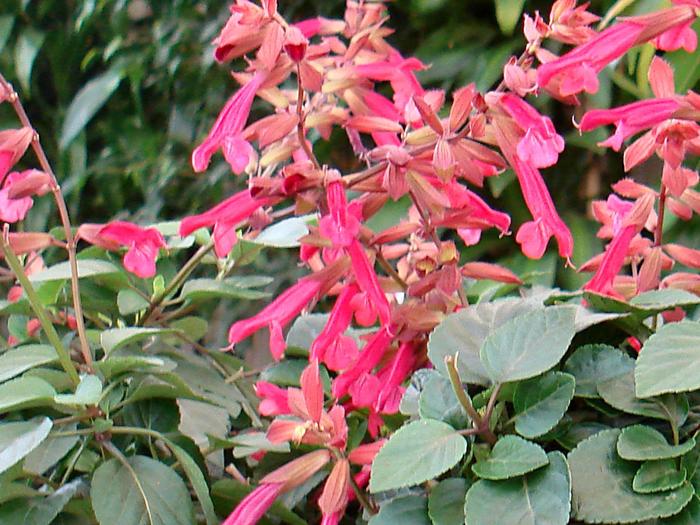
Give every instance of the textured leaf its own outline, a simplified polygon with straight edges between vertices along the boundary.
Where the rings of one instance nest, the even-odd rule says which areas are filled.
[[[49,418],[44,417],[40,418],[35,418],[27,421],[4,423],[0,424],[0,473],[4,472],[26,456],[46,439],[52,427],[52,423]]]
[[[211,279],[202,278],[188,281],[183,286],[180,298],[192,301],[198,301],[217,298],[240,299],[248,299],[253,300],[268,297],[268,293],[250,289],[236,284],[238,280],[228,280],[219,281],[215,279]]]
[[[72,497],[75,495],[81,483],[80,479],[64,485],[48,496],[44,497],[37,497],[25,499],[18,499],[0,506],[0,523],[11,525],[17,524],[46,525],[50,525]]]
[[[382,505],[379,512],[371,518],[368,525],[432,525],[428,515],[427,497],[423,496],[412,495],[397,498],[389,501]]]
[[[49,437],[43,442],[41,446],[35,449],[25,457],[23,465],[24,470],[38,475],[42,475],[64,457],[75,445],[80,440],[79,436],[54,437]],[[58,430],[63,431],[72,431],[77,429],[77,423],[72,423],[60,427]]]
[[[119,69],[112,69],[94,78],[82,87],[68,107],[61,131],[61,136],[59,145],[61,149],[65,149],[85,127],[93,117],[104,105],[118,87],[123,77],[123,72]]]
[[[542,376],[518,383],[515,390],[513,401],[515,412],[515,429],[521,435],[527,438],[533,438],[549,432],[559,421],[565,413],[573,397],[575,388],[575,380],[573,376],[562,372],[550,372]]]
[[[623,429],[617,443],[617,453],[624,459],[638,461],[657,460],[662,459],[673,458],[684,455],[695,447],[695,439],[691,437],[683,443],[678,445],[669,445],[663,435],[658,431],[646,425],[634,425]]]
[[[700,522],[700,499],[696,494],[688,505],[678,514],[660,521],[660,525],[698,525]]]
[[[53,387],[44,380],[37,377],[31,377],[25,376],[8,381],[0,385],[0,413],[4,413],[16,409],[50,405],[56,392]]]
[[[488,457],[473,464],[472,469],[475,474],[482,478],[492,480],[502,480],[516,477],[533,471],[547,465],[549,461],[545,452],[540,446],[514,435],[506,435],[497,441]]]
[[[428,347],[428,355],[435,368],[446,375],[447,373],[444,362],[446,356],[454,356],[458,351],[458,358],[456,364],[462,380],[467,383],[477,384],[486,386],[492,383],[479,357],[480,350],[486,338],[495,328],[516,317],[541,307],[541,303],[532,300],[514,299],[506,299],[497,301],[471,305],[447,317],[430,335]]]
[[[10,350],[0,355],[0,382],[7,380],[20,374],[31,368],[50,363],[58,360],[56,353],[53,347],[46,345],[25,345]]]
[[[646,341],[638,357],[635,370],[636,394],[640,397],[648,397],[664,393],[690,391],[700,389],[700,354],[697,350],[700,346],[700,322],[683,321],[664,325]]]
[[[693,497],[693,487],[686,483],[676,490],[661,493],[641,494],[634,492],[632,487],[638,464],[624,460],[617,455],[616,445],[620,432],[619,428],[599,432],[579,444],[568,456],[573,486],[573,497],[572,516],[576,519],[590,523],[629,523],[674,515],[680,511]]]
[[[116,328],[103,331],[100,336],[100,342],[106,353],[108,354],[119,348],[152,336],[172,333],[176,330],[162,328],[142,327],[129,327],[127,328]]]
[[[680,487],[686,479],[686,475],[685,470],[679,471],[675,460],[671,459],[663,459],[665,460],[651,461],[644,462],[635,475],[633,482],[633,488],[635,492],[645,493],[660,492]]]
[[[537,525],[565,525],[569,523],[569,518],[571,495],[571,481],[565,457],[559,452],[552,452],[547,455],[549,462],[547,466],[524,476],[502,481],[479,480],[468,490],[465,503],[466,525],[520,525],[524,524]]]
[[[180,477],[172,469],[161,463],[145,456],[134,456],[127,459],[133,473],[116,459],[109,460],[96,469],[92,477],[91,498],[93,509],[100,525],[191,525],[195,523],[192,503],[186,486]]]
[[[82,259],[77,261],[79,278],[86,278],[119,273],[120,271],[116,266],[107,261],[96,259]],[[62,262],[48,268],[29,277],[33,283],[60,280],[68,280],[72,277],[69,262]]]
[[[480,352],[481,360],[492,381],[498,383],[525,379],[536,376],[556,365],[564,355],[575,333],[574,321],[575,317],[575,308],[568,306],[556,306],[528,313],[508,322],[498,328],[486,338]]]
[[[442,422],[431,420],[420,420],[408,424],[399,429],[380,450],[373,462],[369,490],[374,493],[418,484],[438,476],[459,462],[467,451],[467,441],[450,426]]]
[[[467,480],[462,478],[448,478],[440,482],[431,489],[428,500],[428,513],[433,525],[463,525],[465,520],[464,513],[464,507],[465,497],[468,486]]]
[[[117,304],[120,315],[126,316],[147,309],[150,303],[147,299],[135,291],[127,288],[119,291],[117,298]]]
[[[207,484],[206,480],[199,467],[189,454],[185,450],[169,440],[166,442],[173,452],[186,474],[202,507],[207,525],[218,525],[219,521],[216,515]]]
[[[565,363],[563,371],[573,375],[576,381],[575,396],[590,398],[600,398],[597,388],[598,383],[611,379],[629,372],[634,369],[635,363],[634,359],[615,347],[601,344],[594,344],[578,348]]]
[[[449,380],[442,375],[434,374],[429,378],[420,394],[419,401],[419,414],[421,418],[443,421],[456,428],[464,428],[468,423],[468,417],[464,409],[458,401]]]
[[[61,394],[53,396],[56,403],[70,405],[95,405],[100,399],[102,392],[102,383],[98,376],[92,375],[83,375],[74,394]]]

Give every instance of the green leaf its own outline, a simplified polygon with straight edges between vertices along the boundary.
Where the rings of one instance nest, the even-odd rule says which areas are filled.
[[[124,75],[121,69],[113,68],[91,80],[81,88],[69,105],[62,128],[59,146],[62,150],[66,149],[75,138],[85,127],[93,117],[102,107],[117,89]]]
[[[59,404],[70,405],[96,405],[100,399],[103,385],[99,377],[92,375],[83,375],[74,394],[60,394],[54,396],[54,401]]]
[[[408,424],[399,429],[380,450],[374,460],[369,486],[370,491],[374,493],[418,484],[438,476],[459,462],[467,451],[467,441],[446,423],[432,420],[420,420]]]
[[[97,370],[108,379],[125,372],[136,371],[150,371],[154,372],[159,371],[163,372],[175,370],[176,365],[173,361],[161,357],[153,356],[123,356],[109,355],[105,360],[99,361],[94,364]]]
[[[575,308],[568,306],[553,306],[526,314],[504,324],[486,338],[480,352],[481,360],[493,383],[501,383],[531,378],[555,366],[564,355],[575,333]]]
[[[426,496],[410,495],[390,500],[382,505],[379,512],[369,520],[369,525],[431,525],[431,521],[428,516],[428,504]]]
[[[472,305],[446,317],[430,335],[428,346],[428,356],[436,369],[446,375],[445,358],[459,352],[456,364],[461,378],[464,382],[486,386],[490,385],[490,379],[480,359],[479,354],[481,348],[488,335],[498,327],[510,320],[541,307],[541,303],[529,300],[517,299],[507,299],[503,300]]]
[[[565,363],[563,371],[575,376],[575,396],[589,398],[600,398],[597,388],[598,383],[611,379],[630,372],[635,366],[635,360],[615,347],[602,344],[593,344],[578,348]]]
[[[692,450],[695,445],[695,439],[691,437],[687,441],[682,444],[676,445],[669,445],[663,435],[655,429],[645,425],[634,425],[623,429],[617,443],[617,453],[624,459],[636,461],[641,461],[665,459],[681,456]]]
[[[687,478],[695,488],[696,494],[700,495],[700,442],[698,442],[693,450],[681,457],[680,466],[681,470],[685,470]]]
[[[294,217],[283,220],[264,229],[252,242],[261,245],[268,247],[281,248],[293,248],[299,246],[299,240],[309,233],[308,224],[318,218],[314,215],[306,215],[308,216]]]
[[[556,438],[557,442],[563,446],[566,450],[571,450],[577,446],[582,441],[603,430],[606,430],[610,428],[609,426],[595,422],[582,422],[580,423],[576,423],[570,427],[568,431],[563,436]]]
[[[117,296],[117,303],[120,315],[126,316],[147,309],[150,304],[148,300],[134,290],[126,288],[126,289],[120,290]]]
[[[180,477],[172,469],[161,463],[145,456],[133,456],[126,459],[131,469],[130,470],[116,459],[112,459],[99,466],[93,474],[91,488],[91,500],[95,515],[100,525],[191,525],[195,523],[192,503],[186,486]]]
[[[16,74],[24,91],[29,93],[30,89],[32,71],[36,57],[44,42],[46,36],[44,33],[30,27],[24,30],[19,36],[15,48],[14,58]]]
[[[443,421],[456,428],[464,428],[468,423],[468,417],[464,409],[457,399],[451,384],[449,380],[442,375],[434,374],[429,378],[420,394],[419,401],[419,414],[421,418]]]
[[[116,266],[107,261],[96,259],[82,259],[77,261],[79,279],[119,273],[120,271]],[[29,277],[30,281],[34,283],[59,280],[67,280],[71,279],[71,271],[69,262],[65,262],[59,263]]]
[[[661,525],[697,525],[700,521],[700,498],[696,495],[691,501],[679,514],[665,519],[660,522]]]
[[[42,446],[35,449],[27,455],[24,461],[23,466],[24,471],[40,475],[42,475],[64,457],[75,445],[80,440],[79,436],[54,437],[48,437],[42,444]],[[74,431],[77,427],[77,423],[72,423],[60,427],[59,431]]]
[[[630,299],[629,304],[642,309],[654,311],[662,311],[672,309],[678,307],[690,307],[700,304],[700,298],[696,295],[690,292],[684,290],[671,288],[653,290],[644,292]]]
[[[689,502],[693,495],[693,488],[687,483],[675,490],[661,493],[647,494],[640,494],[633,491],[633,480],[639,464],[623,460],[616,452],[616,445],[620,432],[619,428],[599,432],[579,444],[568,456],[573,485],[572,517],[587,523],[629,523],[674,515],[679,512]]]
[[[644,462],[635,475],[633,482],[633,488],[635,492],[644,493],[660,492],[677,488],[681,486],[686,479],[686,475],[685,470],[679,471],[675,460],[671,459]]]
[[[101,333],[100,340],[102,346],[107,354],[112,352],[117,349],[127,345],[153,336],[167,334],[175,332],[175,330],[162,328],[142,327],[130,327],[126,328],[119,328],[106,330]]]
[[[46,439],[52,427],[52,421],[46,417],[32,419],[27,421],[4,423],[0,424],[0,473],[4,472],[26,456]]]
[[[448,478],[440,482],[431,489],[428,500],[428,513],[433,525],[463,525],[465,521],[464,512],[464,504],[466,493],[468,486],[467,480],[462,478]]]
[[[508,35],[512,34],[515,28],[520,20],[525,2],[525,0],[495,0],[496,16],[498,24],[502,32]]]
[[[0,413],[4,413],[8,411],[39,406],[43,406],[51,404],[56,393],[53,387],[47,382],[37,377],[19,377],[4,383],[0,385]]]
[[[576,383],[572,375],[560,372],[550,372],[542,376],[518,383],[515,390],[513,401],[515,412],[515,430],[521,435],[527,438],[533,438],[543,435],[552,429],[565,414],[573,397]]]
[[[697,351],[700,346],[700,323],[692,321],[684,321],[676,323],[671,323],[663,326],[645,342],[636,363],[635,376],[637,397],[647,397],[665,393],[671,393],[689,391],[700,389],[700,352]]]
[[[545,452],[540,446],[514,435],[507,435],[499,439],[486,459],[477,461],[472,467],[473,472],[479,477],[490,480],[503,480],[516,477],[533,471],[547,465],[549,461]]]
[[[547,455],[549,465],[522,477],[501,481],[479,480],[468,490],[465,503],[466,525],[521,525],[525,523],[535,525],[565,525],[569,523],[569,517],[571,494],[571,481],[566,460],[561,452],[552,452]]]
[[[37,497],[26,499],[18,499],[6,504],[0,505],[0,523],[13,524],[50,525],[55,519],[68,502],[75,495],[81,483],[80,479],[73,482],[63,485],[48,496],[44,497]]]
[[[238,285],[239,281],[229,279],[221,281],[214,279],[201,278],[188,281],[184,284],[181,292],[180,299],[186,299],[192,301],[200,301],[210,299],[228,298],[229,299],[246,299],[253,300],[267,297],[271,294],[255,290],[251,290]]]
[[[14,25],[15,17],[11,15],[0,16],[0,52],[2,52],[12,32]]]
[[[25,345],[10,350],[0,355],[0,382],[7,380],[20,374],[31,368],[57,361],[58,359],[54,348],[48,345],[37,345]]]

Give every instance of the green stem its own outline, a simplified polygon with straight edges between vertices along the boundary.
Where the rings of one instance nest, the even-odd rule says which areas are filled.
[[[446,356],[445,362],[452,387],[455,394],[459,402],[471,419],[476,429],[480,429],[482,426],[482,419],[474,408],[468,396],[464,390],[460,376],[455,364],[455,357],[451,356]]]
[[[80,378],[78,373],[68,351],[64,346],[54,327],[35,290],[29,279],[24,272],[24,269],[21,263],[10,247],[9,242],[4,234],[0,234],[0,246],[6,261],[16,276],[27,296],[29,302],[41,325],[48,339],[56,351],[61,365],[68,375],[75,387],[79,384]]]

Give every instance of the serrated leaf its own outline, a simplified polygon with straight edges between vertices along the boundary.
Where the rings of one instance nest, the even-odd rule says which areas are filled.
[[[428,346],[428,355],[435,368],[446,376],[447,373],[444,362],[446,356],[453,356],[458,352],[458,358],[456,364],[461,378],[464,382],[486,386],[492,383],[479,357],[480,350],[487,336],[498,327],[520,315],[541,307],[541,302],[519,299],[506,299],[503,300],[472,305],[446,317],[430,335]]]
[[[465,411],[457,399],[449,380],[441,375],[436,374],[428,379],[419,397],[419,414],[421,418],[443,421],[456,428],[465,428],[469,420]]]
[[[428,500],[428,513],[433,525],[463,525],[465,520],[464,513],[464,503],[467,489],[469,485],[466,479],[460,478],[449,478],[441,481],[431,489]]]
[[[670,516],[680,512],[693,496],[692,486],[687,483],[675,490],[662,493],[642,494],[634,492],[632,487],[638,464],[624,460],[617,455],[616,444],[621,431],[617,428],[599,432],[579,444],[568,456],[572,479],[572,517],[587,523],[630,523]]]
[[[465,503],[466,525],[521,525],[525,523],[536,525],[566,525],[569,521],[569,515],[571,496],[571,481],[566,460],[561,452],[552,452],[547,455],[549,465],[522,477],[501,481],[479,480],[468,490]]]
[[[515,412],[515,429],[521,435],[527,438],[534,438],[550,431],[556,425],[566,412],[574,394],[575,386],[575,380],[573,376],[562,372],[550,372],[542,376],[518,383],[515,390],[513,401]]]
[[[573,424],[563,436],[556,438],[557,442],[563,446],[566,450],[571,450],[577,446],[582,441],[601,431],[609,429],[609,426],[595,422],[582,422]]]
[[[646,291],[630,299],[629,304],[642,309],[653,311],[661,311],[671,309],[678,307],[688,307],[700,304],[700,299],[697,295],[682,289],[667,288],[663,289]]]
[[[555,366],[564,355],[575,333],[575,308],[568,306],[554,306],[528,313],[510,321],[497,329],[486,338],[480,352],[480,358],[493,383],[500,383],[525,379],[535,376]]]
[[[396,498],[387,502],[382,505],[379,512],[371,518],[368,525],[394,525],[399,524],[406,525],[432,525],[428,515],[427,497],[423,496],[411,495]]]
[[[101,344],[107,355],[117,349],[127,345],[153,336],[167,334],[175,332],[175,330],[171,329],[147,327],[130,327],[126,328],[119,328],[106,330],[101,333],[100,338]]]
[[[602,344],[593,344],[578,348],[565,363],[563,371],[573,375],[576,381],[575,390],[575,395],[579,397],[592,398],[600,397],[597,388],[598,383],[620,376],[633,370],[635,363],[634,359],[615,347]]]
[[[438,476],[459,462],[467,451],[467,441],[450,426],[442,422],[431,420],[420,420],[408,424],[399,429],[380,450],[373,463],[369,487],[372,493],[414,485]]]
[[[7,470],[27,455],[46,439],[52,427],[52,421],[46,417],[32,419],[27,421],[4,423],[0,424],[0,473]]]
[[[623,429],[617,443],[617,453],[624,459],[636,461],[659,460],[681,456],[692,450],[695,445],[695,439],[692,437],[682,444],[676,445],[669,445],[665,437],[658,431],[651,427],[644,425],[634,425]]]
[[[120,271],[116,266],[107,261],[96,259],[82,259],[77,261],[79,279],[119,273]],[[30,281],[34,283],[59,280],[67,280],[71,279],[71,273],[70,264],[66,261],[50,267],[29,277]]]
[[[102,383],[98,376],[92,375],[82,376],[74,394],[60,394],[54,396],[54,401],[59,404],[70,405],[93,405],[97,404],[102,393]]]
[[[35,344],[37,345],[26,345],[14,348],[0,355],[0,383],[18,375],[34,367],[54,362],[58,360],[57,355],[53,347],[46,345]]]
[[[56,392],[52,386],[47,382],[37,377],[24,376],[6,382],[0,385],[0,414],[16,409],[50,405]]]
[[[193,506],[186,486],[180,477],[172,469],[161,463],[145,456],[133,456],[126,459],[132,470],[130,471],[116,459],[109,460],[96,469],[92,477],[91,492],[92,506],[100,525],[191,525],[195,524]]]
[[[482,478],[492,480],[503,480],[516,477],[541,468],[549,463],[546,453],[540,446],[514,435],[507,435],[497,441],[488,457],[473,464],[472,469],[475,474]]]
[[[664,519],[660,521],[660,525],[697,525],[700,521],[700,499],[696,494],[688,505],[679,513],[669,518]]]
[[[664,460],[648,461],[643,463],[635,475],[633,482],[633,491],[641,493],[647,493],[660,492],[680,487],[686,479],[686,475],[685,470],[678,471],[675,459],[665,459]]]
[[[102,107],[117,89],[124,75],[121,69],[113,68],[91,80],[82,87],[71,102],[66,112],[65,119],[63,123],[59,145],[60,149],[65,150],[75,138]]]
[[[247,299],[251,300],[265,298],[271,294],[242,287],[235,284],[239,280],[226,280],[220,281],[213,279],[202,278],[188,281],[184,284],[181,293],[180,298],[192,301],[197,301],[220,298],[239,299]]]
[[[691,391],[700,389],[700,354],[697,350],[700,345],[700,323],[692,321],[683,321],[664,325],[646,341],[638,357],[635,370],[636,394],[640,397],[648,397],[664,393],[671,393]]]

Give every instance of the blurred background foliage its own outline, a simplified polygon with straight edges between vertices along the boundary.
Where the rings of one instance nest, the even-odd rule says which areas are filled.
[[[232,176],[220,157],[205,174],[195,176],[188,162],[192,148],[206,133],[235,84],[224,67],[213,62],[211,42],[228,18],[228,2],[221,0],[4,0],[0,6],[0,69],[17,87],[61,180],[75,223],[119,218],[148,223],[201,211],[235,190],[243,181]],[[473,82],[484,91],[498,82],[506,59],[523,51],[521,11],[548,13],[550,0],[400,0],[390,3],[391,26],[398,29],[390,40],[405,54],[414,54],[432,66],[420,78],[429,87],[449,89]],[[565,108],[543,96],[535,101],[567,138],[567,148],[558,165],[544,173],[555,200],[577,238],[574,262],[578,265],[602,249],[595,235],[597,227],[587,215],[589,200],[607,196],[610,183],[622,177],[621,155],[610,154],[594,146],[601,134],[578,135],[570,120],[589,108],[629,102],[649,95],[646,70],[654,51],[644,46],[632,53],[630,59],[603,73],[600,92],[577,108]],[[552,251],[541,261],[529,261],[520,255],[515,241],[487,234],[479,245],[464,252],[465,259],[498,260],[535,281],[570,288],[578,287],[586,277],[564,267]],[[483,192],[489,202],[513,215],[513,231],[529,217],[511,173],[490,180]],[[341,18],[344,0],[279,0],[280,9],[288,19],[296,20],[318,14]],[[700,76],[700,55],[680,52],[667,56],[676,68],[679,91],[693,87]],[[650,11],[666,4],[668,0],[593,0],[591,10],[603,14],[616,5],[624,15]],[[336,134],[331,144],[318,146],[322,161],[347,168],[347,147],[342,133]],[[44,210],[31,214],[26,229],[41,229],[56,223],[48,198],[36,204]],[[270,274],[281,268],[295,268],[288,256],[273,254],[256,263]],[[389,207],[371,223],[377,228],[395,222],[406,208],[400,203]],[[673,224],[672,235],[685,237],[688,246],[697,246],[697,226]],[[656,185],[659,167],[649,162],[635,176]],[[7,108],[0,108],[0,126],[16,126]],[[489,285],[481,285],[474,292],[486,292]]]

